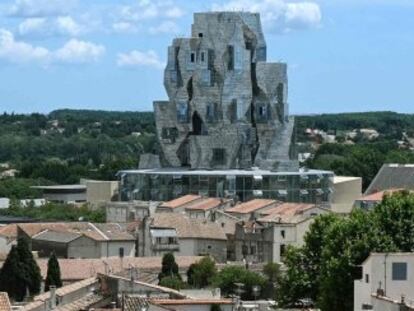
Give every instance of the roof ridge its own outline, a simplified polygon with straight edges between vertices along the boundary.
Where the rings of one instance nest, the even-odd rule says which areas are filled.
[[[88,226],[89,225],[97,232],[106,240],[110,240],[108,236],[104,234],[101,230],[92,223],[90,222],[88,222]]]

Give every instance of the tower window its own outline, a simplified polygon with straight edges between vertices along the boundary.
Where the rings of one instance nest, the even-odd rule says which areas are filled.
[[[203,37],[203,33],[198,33],[198,37],[201,38]]]
[[[205,60],[205,53],[203,52],[201,52],[201,57],[200,55],[201,61],[202,62],[206,61]]]
[[[223,165],[225,164],[225,149],[221,148],[213,148],[213,159],[212,159],[214,164]]]
[[[191,63],[194,63],[195,61],[195,54],[193,51],[190,55],[190,59]]]
[[[177,121],[181,123],[187,123],[188,121],[188,107],[187,103],[178,103],[177,108]]]
[[[230,47],[229,45],[227,49],[228,55],[228,70],[234,70],[234,47],[230,45]]]

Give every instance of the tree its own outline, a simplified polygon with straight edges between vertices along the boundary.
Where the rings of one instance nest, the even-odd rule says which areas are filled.
[[[30,295],[35,295],[40,293],[42,277],[41,276],[40,269],[37,263],[34,259],[32,252],[30,250],[28,242],[26,238],[21,237],[18,238],[17,249],[19,260],[22,266],[23,275],[25,282],[24,284],[26,285],[29,291]]]
[[[176,275],[171,275],[173,276],[166,276],[161,279],[159,283],[159,285],[177,290],[179,290],[185,288],[185,284],[181,279],[181,278]]]
[[[162,260],[162,264],[161,271],[158,276],[159,282],[165,277],[171,277],[175,276],[181,279],[181,277],[179,273],[179,269],[174,257],[173,253],[168,253],[163,256]]]
[[[20,261],[19,254],[16,246],[12,246],[12,247],[7,257],[5,262],[0,271],[0,290],[7,292],[10,297],[16,301],[22,301],[26,294],[26,288],[25,283],[26,281],[24,275],[22,264]]]
[[[277,283],[278,283],[281,276],[280,269],[280,264],[272,262],[268,262],[263,268],[263,274],[265,275],[266,279],[266,283],[264,288],[263,289],[263,296],[267,298],[274,298],[275,296],[275,292]]]
[[[188,284],[196,288],[203,288],[211,284],[211,280],[213,279],[217,272],[214,260],[209,257],[204,257],[198,263],[191,264],[187,272],[187,280]]]
[[[62,286],[61,274],[60,269],[59,263],[56,256],[54,252],[52,252],[51,256],[48,261],[48,265],[47,274],[45,282],[45,291],[49,291],[50,286],[53,285],[57,287],[58,288]]]
[[[212,304],[210,310],[211,311],[222,311],[222,310],[219,304]]]
[[[243,300],[250,300],[254,299],[253,290],[253,286],[259,286],[263,289],[266,282],[265,278],[259,274],[251,271],[239,266],[227,266],[217,273],[213,280],[214,286],[219,287],[225,296],[235,293],[236,287],[236,283],[242,283],[244,292],[240,295]]]

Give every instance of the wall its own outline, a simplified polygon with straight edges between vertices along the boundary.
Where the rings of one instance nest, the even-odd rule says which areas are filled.
[[[100,258],[101,256],[101,251],[100,247],[101,247],[100,242],[96,241],[85,236],[83,236],[73,241],[68,244],[68,258]]]
[[[10,250],[12,246],[13,245],[17,244],[16,240],[11,240],[8,238],[4,236],[0,236],[0,253],[9,253]]]
[[[119,185],[118,181],[105,181],[85,180],[85,184],[87,188],[86,197],[87,202],[92,204],[92,205],[96,206],[105,202],[111,201],[111,200],[118,190]]]
[[[333,212],[337,213],[346,214],[350,213],[354,204],[355,200],[359,199],[362,195],[362,178],[358,177],[349,177],[336,176],[334,179],[334,191],[332,197],[332,201],[331,208]]]
[[[134,239],[129,241],[106,241],[101,243],[101,257],[104,257],[119,256],[119,250],[120,248],[124,248],[124,256],[134,256],[135,254],[135,243]]]

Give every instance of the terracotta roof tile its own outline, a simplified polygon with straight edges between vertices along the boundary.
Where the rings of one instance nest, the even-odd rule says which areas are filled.
[[[377,192],[361,197],[358,201],[368,201],[379,202],[383,200],[383,198],[386,194],[391,195],[391,194],[404,191],[404,189],[390,189],[386,190]],[[1,230],[0,232],[1,234]]]
[[[246,214],[251,213],[263,208],[268,207],[272,205],[280,204],[281,203],[275,200],[263,199],[254,199],[243,203],[241,203],[231,208],[227,209],[226,208],[226,212],[242,214]]]
[[[202,197],[198,195],[195,195],[189,194],[170,201],[165,202],[160,205],[160,207],[170,208],[173,209],[197,200],[201,199]]]
[[[154,227],[169,228],[174,228],[177,230],[177,234],[179,238],[198,238],[220,240],[227,240],[225,232],[220,224],[206,220],[202,219],[191,218],[185,215],[176,213],[157,213],[159,214],[154,214],[152,224]]]
[[[275,214],[282,215],[295,215],[303,212],[316,206],[314,204],[298,203],[284,203],[277,206],[264,211],[260,214],[267,215]]]
[[[191,203],[187,206],[186,205],[186,210],[208,210],[219,207],[221,205],[225,204],[230,200],[225,200],[218,198],[202,198],[201,200],[197,200]]]

